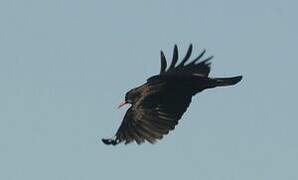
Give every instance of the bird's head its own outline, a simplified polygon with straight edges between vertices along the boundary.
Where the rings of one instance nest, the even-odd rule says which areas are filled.
[[[117,107],[119,108],[127,104],[133,104],[139,99],[141,95],[137,88],[133,88],[135,89],[132,89],[126,93],[125,98],[125,100]]]

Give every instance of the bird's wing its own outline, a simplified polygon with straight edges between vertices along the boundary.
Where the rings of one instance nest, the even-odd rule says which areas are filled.
[[[189,105],[191,101],[191,95],[186,95],[190,93],[180,92],[167,92],[160,91],[156,92],[153,92],[141,98],[137,103],[130,107],[126,113],[124,118],[114,138],[108,139],[103,139],[104,144],[110,144],[115,145],[121,142],[125,142],[125,144],[135,141],[140,144],[146,141],[153,143],[158,139],[162,139],[163,135],[168,134],[170,130],[173,130],[178,123],[178,121],[186,110]]]
[[[176,44],[174,47],[172,61],[168,68],[167,67],[167,63],[166,58],[162,50],[161,53],[160,57],[161,61],[161,63],[160,74],[157,76],[153,76],[152,78],[148,78],[150,82],[150,79],[154,79],[157,77],[165,75],[184,75],[182,76],[189,75],[193,75],[206,77],[209,75],[210,71],[210,60],[214,57],[212,56],[208,57],[200,61],[203,57],[206,51],[204,50],[195,58],[188,63],[187,63],[191,56],[193,47],[191,43],[184,57],[178,65],[176,65],[178,61],[179,56],[178,52],[178,48]]]

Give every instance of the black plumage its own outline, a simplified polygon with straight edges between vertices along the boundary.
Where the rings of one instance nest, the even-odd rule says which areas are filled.
[[[168,134],[170,130],[173,130],[190,104],[192,97],[197,93],[207,89],[222,86],[229,86],[238,83],[242,78],[242,76],[223,78],[213,78],[209,77],[210,69],[210,61],[213,57],[213,55],[201,61],[198,61],[202,58],[206,51],[202,51],[198,57],[188,63],[187,62],[191,55],[193,47],[191,44],[180,64],[176,65],[178,61],[178,49],[175,44],[174,48],[172,61],[167,70],[167,62],[164,54],[161,50],[161,63],[160,74],[150,77],[146,83],[127,92],[125,97],[125,101],[121,106],[128,103],[132,105],[127,111],[121,124],[114,137],[109,139],[102,139],[103,142],[108,145],[110,144],[115,145],[124,142],[127,144],[134,141],[138,144],[145,142],[155,143],[157,139],[161,139],[164,135]]]

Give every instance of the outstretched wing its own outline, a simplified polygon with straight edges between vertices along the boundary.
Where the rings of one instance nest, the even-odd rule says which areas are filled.
[[[159,91],[153,92],[142,98],[134,105],[130,107],[126,113],[124,118],[114,138],[108,139],[103,139],[104,144],[110,144],[115,145],[122,142],[125,142],[125,144],[135,141],[140,144],[146,141],[151,143],[155,143],[157,139],[162,139],[163,136],[169,133],[170,130],[173,130],[178,123],[178,121],[186,110],[189,105],[191,101],[191,97],[190,93],[183,92],[183,89],[177,90],[171,92],[166,90],[170,86],[164,85],[167,86],[164,91]]]
[[[192,51],[193,47],[191,43],[186,54],[182,60],[180,64],[176,65],[178,61],[179,56],[178,55],[178,49],[177,45],[174,46],[173,55],[172,61],[170,65],[167,70],[167,62],[164,54],[162,50],[161,53],[161,62],[160,75],[169,75],[173,74],[177,75],[181,74],[186,75],[198,75],[207,77],[209,75],[210,71],[210,60],[214,57],[212,56],[211,56],[199,62],[205,54],[206,50],[203,50],[199,55],[199,56],[194,59],[187,64],[186,64],[190,58]]]

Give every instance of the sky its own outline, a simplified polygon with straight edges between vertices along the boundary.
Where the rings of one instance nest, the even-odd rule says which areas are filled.
[[[140,0],[116,1],[90,0],[83,1],[75,0],[0,0],[0,180],[85,180],[112,179],[149,180],[153,179],[226,180],[289,180],[298,179],[298,140],[297,96],[298,36],[297,12],[298,1],[290,0],[253,0],[247,1],[225,0],[183,0],[144,1]],[[213,55],[211,77],[243,75],[243,80],[237,86],[207,90],[195,96],[192,103],[174,131],[170,132],[163,140],[153,145],[146,143],[140,146],[134,144],[113,146],[105,146],[99,139],[110,137],[116,132],[128,107],[117,109],[118,104],[123,100],[125,92],[145,82],[147,78],[158,73],[160,66],[159,52],[163,49],[167,58],[171,58],[174,44],[178,45],[181,56],[185,53],[190,43],[194,44],[193,55],[197,55],[204,49],[208,50],[206,55]]]

